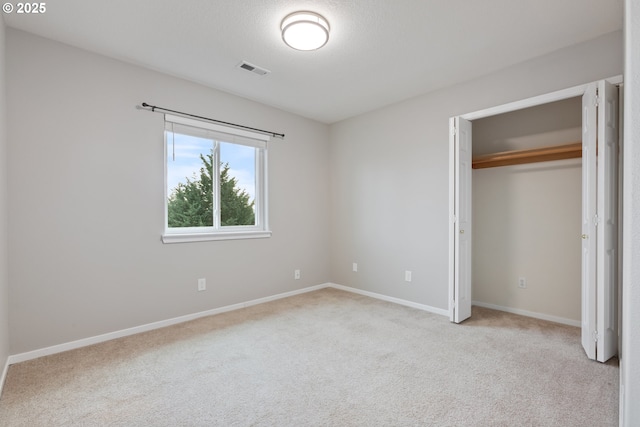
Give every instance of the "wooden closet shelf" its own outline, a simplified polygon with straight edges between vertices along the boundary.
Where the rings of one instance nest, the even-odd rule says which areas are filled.
[[[477,169],[504,166],[531,163],[574,158],[578,158],[582,156],[582,142],[578,142],[560,146],[545,147],[534,149],[503,152],[479,156],[472,159],[472,168]]]

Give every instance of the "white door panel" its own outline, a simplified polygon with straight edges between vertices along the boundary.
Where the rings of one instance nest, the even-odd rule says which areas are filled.
[[[617,322],[618,236],[618,107],[618,89],[604,80],[589,86],[583,97],[583,148],[582,271],[582,344],[588,357],[594,360],[605,362],[616,354],[618,345]]]
[[[597,241],[596,230],[596,212],[597,208],[596,197],[597,172],[596,153],[597,135],[596,84],[592,84],[587,89],[582,99],[582,142],[583,146],[582,157],[582,272],[581,276],[582,286],[581,298],[582,344],[588,357],[595,360],[596,356],[596,342],[595,338],[596,324],[596,245]]]
[[[450,143],[452,147],[450,152],[452,160],[451,164],[453,181],[450,187],[450,206],[451,212],[450,243],[452,247],[450,251],[450,320],[459,323],[471,316],[471,307],[472,299],[471,290],[472,268],[471,258],[472,254],[472,197],[472,123],[456,116],[451,124],[455,130],[451,135]]]
[[[599,219],[597,233],[597,325],[598,337],[596,354],[598,361],[605,362],[616,354],[618,344],[616,303],[617,299],[617,275],[618,223],[617,200],[618,190],[617,186],[618,178],[618,88],[605,81],[599,81],[598,86],[598,95],[599,99],[598,112],[598,142],[597,165],[598,171],[597,196],[597,214]]]
[[[456,266],[457,252],[455,236],[456,229],[455,216],[456,197],[457,175],[457,152],[455,139],[456,119],[452,117],[449,124],[449,133],[450,137],[449,144],[449,271],[448,279],[449,315],[450,321],[454,323],[455,317],[455,305],[454,301],[455,297]]]

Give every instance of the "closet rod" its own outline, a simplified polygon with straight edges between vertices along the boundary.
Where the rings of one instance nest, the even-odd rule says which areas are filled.
[[[145,108],[149,108],[153,113],[157,110],[161,110],[165,112],[169,112],[177,114],[184,116],[190,117],[230,126],[241,129],[245,129],[279,138],[284,139],[285,135],[283,134],[251,127],[246,126],[223,121],[210,118],[182,112],[162,107],[151,105],[144,102],[140,105]]]
[[[509,151],[479,156],[472,159],[472,168],[477,169],[513,165],[574,158],[578,158],[582,156],[582,142],[577,142],[571,144],[524,150]]]

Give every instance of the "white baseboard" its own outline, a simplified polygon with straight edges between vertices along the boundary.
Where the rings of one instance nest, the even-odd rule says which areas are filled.
[[[214,315],[297,295],[318,290],[329,287],[370,297],[422,310],[440,315],[449,316],[448,310],[441,309],[393,297],[332,283],[327,283],[253,300],[169,319],[86,338],[74,341],[9,356],[1,378],[3,382],[9,365],[26,361],[111,340],[157,329],[193,320],[203,317]]]
[[[472,304],[477,306],[511,313],[534,318],[545,320],[570,326],[581,327],[581,322],[574,320],[551,315],[513,308],[496,305],[477,301],[473,301]]]
[[[161,328],[197,319],[203,317],[231,311],[296,295],[326,288],[328,284],[323,284],[283,293],[271,296],[200,312],[130,328],[61,344],[18,354],[9,356],[7,365],[23,362],[45,356],[79,348],[115,339]]]
[[[449,311],[447,310],[438,308],[401,299],[359,289],[331,283],[326,286],[337,289],[362,295],[386,301],[410,307],[449,317]]]

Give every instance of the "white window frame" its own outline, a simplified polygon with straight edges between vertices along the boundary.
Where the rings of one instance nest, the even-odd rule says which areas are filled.
[[[162,236],[163,243],[178,243],[222,240],[268,238],[272,235],[268,224],[267,143],[271,137],[260,133],[244,130],[180,116],[165,114],[164,153],[164,229]],[[219,160],[220,142],[233,143],[255,147],[256,151],[255,169],[256,183],[254,202],[256,224],[247,226],[228,226],[222,227],[219,222],[219,212],[214,215],[214,224],[210,227],[192,227],[168,228],[168,199],[169,195],[168,182],[168,147],[171,142],[169,137],[174,124],[188,126],[200,130],[209,131],[218,138],[211,138],[214,142],[213,170],[212,175],[214,188],[219,188],[219,179],[220,169]],[[214,194],[217,199],[217,207],[220,206],[220,192],[215,190]]]

